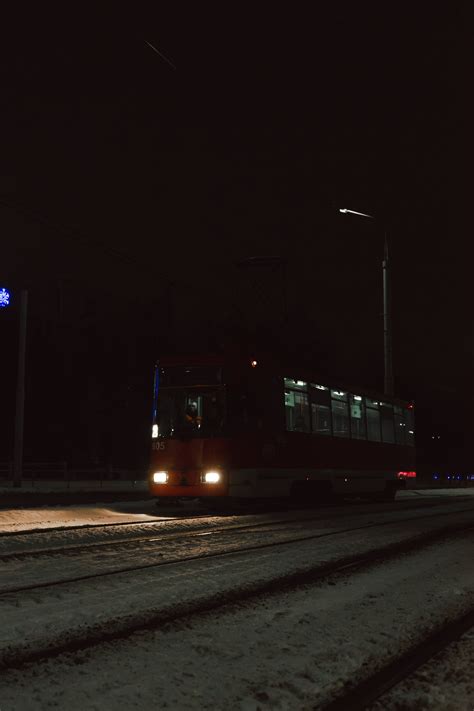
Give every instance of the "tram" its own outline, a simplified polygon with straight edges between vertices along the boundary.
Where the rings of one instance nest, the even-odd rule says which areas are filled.
[[[359,388],[344,388],[293,366],[284,366],[267,356],[227,357],[217,354],[163,358],[156,364],[154,382],[152,436],[149,488],[152,495],[164,499],[203,498],[257,499],[290,497],[324,499],[330,496],[360,496],[377,500],[391,500],[405,483],[407,476],[415,476],[414,403],[369,393]]]

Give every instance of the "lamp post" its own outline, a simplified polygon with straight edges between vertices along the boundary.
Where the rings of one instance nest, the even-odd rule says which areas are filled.
[[[384,341],[384,391],[386,395],[393,396],[393,370],[392,347],[391,308],[391,300],[389,260],[389,249],[387,232],[385,228],[384,233],[384,256],[382,262],[383,290],[383,319]],[[375,221],[377,219],[372,215],[343,208],[338,211],[343,214],[350,214]]]
[[[27,325],[27,312],[28,292],[23,289],[20,294],[20,312],[19,335],[18,365],[17,382],[14,449],[13,485],[18,488],[21,487],[23,471],[23,442],[24,420],[25,382],[26,329]]]
[[[18,362],[15,419],[13,469],[13,483],[14,487],[21,487],[23,466],[23,441],[24,419],[25,381],[26,330],[27,322],[27,308],[28,292],[23,289],[20,294],[19,346],[18,351]],[[3,287],[0,290],[0,308],[5,308],[10,306],[11,295],[8,290]]]

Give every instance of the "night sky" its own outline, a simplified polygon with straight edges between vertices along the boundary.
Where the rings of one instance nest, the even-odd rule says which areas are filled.
[[[260,342],[314,362],[316,371],[380,390],[383,384],[381,261],[384,229],[388,229],[392,258],[395,389],[400,396],[417,401],[419,434],[426,439],[438,430],[457,449],[471,433],[472,317],[467,307],[466,228],[462,218],[463,119],[466,18],[458,14],[390,13],[356,5],[351,8],[250,11],[183,6],[150,13],[35,17],[14,24],[2,48],[2,159],[0,163],[0,285],[30,289],[27,396],[25,443],[27,457],[117,460],[139,466],[146,460],[152,367],[157,355],[168,350],[207,350],[219,343]],[[10,457],[16,350],[15,308],[0,314],[2,359],[1,392],[4,423],[0,459]],[[278,255],[286,261],[286,273],[269,269],[254,273],[238,268],[238,261],[253,255]],[[337,213],[340,206],[377,215],[376,223]]]

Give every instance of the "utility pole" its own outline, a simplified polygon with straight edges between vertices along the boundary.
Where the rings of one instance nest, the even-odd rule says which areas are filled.
[[[391,301],[390,278],[389,248],[387,232],[385,229],[384,234],[384,255],[382,263],[383,289],[383,321],[384,343],[384,393],[389,396],[393,396],[393,370],[392,347]],[[364,218],[367,218],[376,222],[376,218],[372,215],[344,208],[339,210],[340,213],[353,215]]]
[[[17,379],[16,402],[14,444],[13,485],[17,488],[21,487],[22,483],[23,463],[23,442],[24,420],[25,382],[26,337],[27,321],[27,312],[28,292],[23,289],[20,294],[20,311],[19,334],[18,367]]]
[[[384,391],[386,395],[393,396],[393,371],[392,348],[391,311],[391,294],[389,252],[387,232],[385,232],[384,245],[384,258],[382,262],[383,280],[383,313],[384,335]]]

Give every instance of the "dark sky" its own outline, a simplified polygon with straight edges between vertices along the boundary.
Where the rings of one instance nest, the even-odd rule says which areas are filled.
[[[267,313],[273,328],[297,349],[320,353],[328,369],[373,387],[382,385],[381,260],[384,225],[388,228],[392,251],[395,371],[397,389],[406,397],[449,392],[454,401],[471,379],[472,333],[466,317],[465,227],[460,216],[465,49],[462,15],[415,11],[404,13],[366,6],[277,10],[205,9],[201,4],[151,12],[129,10],[126,15],[37,16],[13,23],[2,49],[2,159],[0,165],[0,279],[14,285],[27,284],[37,305],[36,320],[53,318],[58,284],[63,290],[62,317],[71,332],[94,320],[96,329],[109,328],[107,340],[123,351],[131,340],[145,345],[146,357],[130,356],[127,377],[151,358],[151,352],[170,342],[168,296],[173,293],[175,337],[188,342],[204,341],[243,312],[256,319]],[[254,254],[280,255],[287,260],[287,323],[273,316],[281,313],[283,300],[279,274],[256,275],[251,308],[248,277],[234,266],[238,260]],[[338,214],[338,206],[377,214],[376,224]],[[155,45],[177,68],[173,68],[144,42]]]

